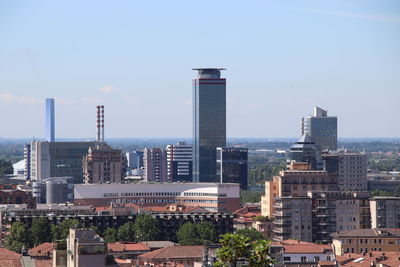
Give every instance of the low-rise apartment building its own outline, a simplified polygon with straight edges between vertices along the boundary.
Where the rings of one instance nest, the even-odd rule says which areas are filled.
[[[311,242],[312,240],[312,203],[311,198],[307,197],[278,197],[275,199],[274,210],[275,208],[274,217],[274,241],[281,241],[289,239],[294,239],[302,241]]]
[[[398,252],[400,256],[400,229],[380,228],[374,228],[372,229],[356,229],[352,230],[342,231],[332,234],[333,240],[333,244],[335,248],[335,255],[341,255],[344,253],[367,253],[370,251],[375,251]]]
[[[371,215],[371,222],[372,228],[400,228],[400,197],[374,197],[369,200]]]

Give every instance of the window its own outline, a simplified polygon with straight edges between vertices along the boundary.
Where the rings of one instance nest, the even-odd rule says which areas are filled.
[[[302,255],[301,260],[302,263],[307,262],[307,257],[303,256]]]
[[[318,262],[320,260],[319,256],[314,256],[314,262]]]
[[[291,261],[291,257],[283,257],[283,261],[285,262],[289,261],[290,262]]]

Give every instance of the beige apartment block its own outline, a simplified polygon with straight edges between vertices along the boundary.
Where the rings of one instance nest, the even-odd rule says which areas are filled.
[[[276,197],[284,197],[288,196],[299,197],[306,196],[309,191],[337,191],[337,180],[336,176],[329,175],[326,171],[304,169],[304,164],[299,164],[296,170],[296,165],[292,165],[290,170],[281,171],[279,175],[274,177],[272,181],[265,182],[265,194],[261,197],[262,209],[262,215],[270,217],[274,215],[274,202]]]
[[[373,251],[398,252],[400,256],[400,229],[380,228],[374,228],[370,229],[358,229],[343,231],[333,234],[333,244],[335,248],[335,255],[341,255],[345,253],[367,253]]]

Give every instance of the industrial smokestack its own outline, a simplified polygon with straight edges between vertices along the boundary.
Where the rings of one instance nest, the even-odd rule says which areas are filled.
[[[98,106],[96,107],[97,111],[97,123],[96,127],[97,133],[96,131],[97,136],[96,140],[98,141],[96,142],[101,142],[101,133],[100,126],[101,128],[100,119],[100,106]]]
[[[104,142],[104,105],[101,105],[101,142]]]

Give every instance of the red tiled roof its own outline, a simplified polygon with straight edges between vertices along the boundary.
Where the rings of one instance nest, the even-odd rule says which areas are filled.
[[[34,257],[44,257],[51,256],[53,251],[53,247],[54,247],[53,243],[46,242],[29,250],[28,253],[29,256]]]
[[[21,259],[22,256],[19,254],[4,248],[0,248],[0,266],[3,267],[20,267],[22,266]]]
[[[107,245],[109,253],[110,252],[119,252],[138,251],[150,251],[150,247],[145,244],[138,243],[140,244],[134,243],[125,243],[117,242],[115,243],[108,243]]]
[[[384,266],[395,267],[400,266],[400,253],[398,252],[371,251],[373,252],[368,252],[363,255],[359,254],[349,253],[336,257],[337,261],[339,262],[341,266],[352,267],[369,267],[372,263],[383,264]],[[358,263],[353,261],[358,260]]]
[[[33,262],[35,262],[35,267],[51,267],[53,266],[52,261],[52,259],[37,259]]]
[[[203,255],[203,252],[204,246],[169,246],[171,247],[167,247],[155,250],[151,252],[145,253],[139,256],[139,258],[146,259],[166,259],[164,258],[172,259],[193,258],[197,258],[201,259]]]

